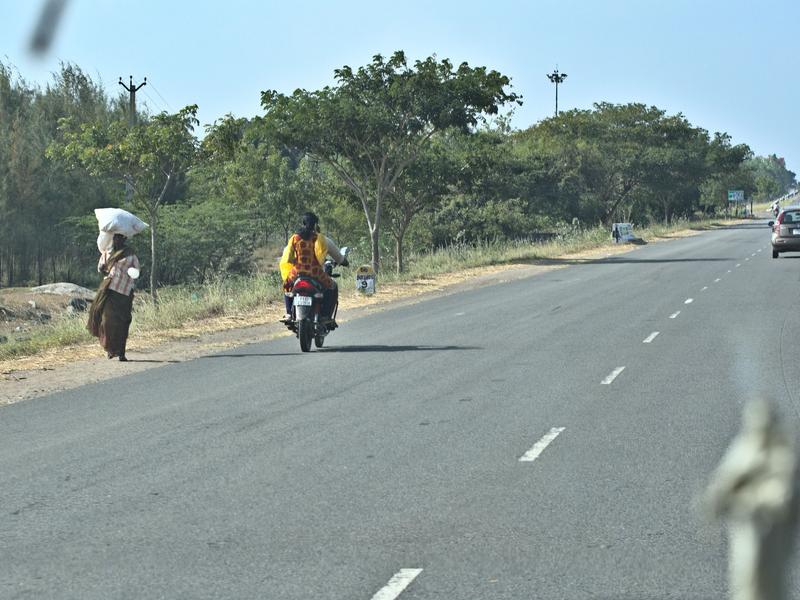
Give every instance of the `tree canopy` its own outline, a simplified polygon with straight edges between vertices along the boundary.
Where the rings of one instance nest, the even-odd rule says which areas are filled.
[[[132,243],[150,250],[150,260],[142,263],[153,293],[159,284],[190,284],[255,272],[274,273],[278,255],[305,209],[319,213],[326,233],[378,266],[382,257],[401,271],[416,255],[438,247],[494,240],[533,240],[617,220],[643,224],[724,212],[729,189],[744,189],[746,197],[767,201],[796,187],[795,175],[778,155],[754,156],[749,147],[723,132],[710,133],[681,115],[640,103],[615,104],[600,102],[585,110],[567,110],[522,130],[513,129],[507,109],[520,102],[507,76],[490,69],[433,57],[411,62],[399,51],[388,58],[378,55],[361,67],[336,69],[333,84],[318,90],[297,90],[288,96],[269,89],[260,95],[265,114],[247,119],[228,114],[207,127],[201,141],[197,136],[196,106],[189,106],[174,114],[142,114],[138,126],[128,126],[125,97],[107,97],[101,85],[75,65],[64,64],[45,88],[30,85],[11,66],[0,63],[0,282],[7,286],[65,280],[92,286],[96,278],[96,228],[92,208],[126,205],[125,181],[132,188],[131,208],[152,225],[151,237],[137,236]]]
[[[508,90],[510,79],[496,71],[461,63],[456,69],[449,60],[429,57],[410,66],[403,51],[397,51],[386,61],[382,55],[375,55],[371,63],[355,70],[347,65],[335,71],[337,85],[312,92],[299,89],[289,96],[271,90],[262,92],[262,105],[266,112],[265,123],[269,131],[279,143],[299,150],[327,164],[352,191],[361,203],[371,240],[372,265],[377,271],[380,263],[379,238],[385,200],[400,176],[420,155],[435,135],[452,128],[468,134],[484,115],[495,115],[504,103],[522,101],[518,95]]]

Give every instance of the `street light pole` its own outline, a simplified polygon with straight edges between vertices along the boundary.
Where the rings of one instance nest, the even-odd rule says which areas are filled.
[[[548,79],[555,84],[555,116],[558,117],[558,85],[563,82],[567,77],[567,73],[559,73],[557,67],[552,74],[547,74]]]

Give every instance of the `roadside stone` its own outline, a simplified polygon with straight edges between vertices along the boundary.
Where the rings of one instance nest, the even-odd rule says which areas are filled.
[[[89,302],[84,298],[76,297],[72,297],[69,302],[68,308],[68,312],[82,311],[87,310]],[[69,309],[73,309],[71,311]]]
[[[73,296],[87,298],[92,298],[94,294],[92,290],[70,283],[62,282],[30,288],[30,292]]]
[[[0,335],[0,344],[9,342],[8,341],[8,339],[6,336]]]

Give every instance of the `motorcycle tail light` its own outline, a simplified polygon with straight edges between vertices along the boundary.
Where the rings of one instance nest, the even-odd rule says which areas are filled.
[[[292,291],[297,292],[303,293],[312,294],[316,292],[316,290],[313,285],[309,282],[304,280],[298,280],[295,284]]]

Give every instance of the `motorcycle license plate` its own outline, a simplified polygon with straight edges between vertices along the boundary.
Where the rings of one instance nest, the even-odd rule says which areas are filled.
[[[792,233],[794,234],[792,235],[800,235],[800,229],[794,229]]]
[[[312,297],[308,296],[294,296],[294,306],[311,306],[313,302]]]

